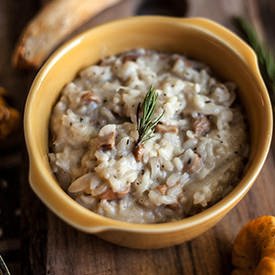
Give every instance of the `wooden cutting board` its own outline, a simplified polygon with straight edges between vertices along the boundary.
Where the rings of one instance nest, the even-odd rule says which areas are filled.
[[[48,274],[52,275],[67,274],[80,275],[85,274],[94,275],[113,274],[117,275],[140,274],[153,274],[162,275],[185,274],[189,275],[196,274],[231,274],[231,252],[233,240],[242,226],[249,221],[259,216],[275,214],[275,206],[274,202],[275,194],[273,181],[275,149],[275,141],[273,140],[272,148],[262,171],[250,192],[244,198],[219,224],[199,237],[184,244],[164,249],[152,250],[136,250],[119,247],[106,242],[94,236],[79,232],[66,224],[46,209],[33,193],[28,184],[28,161],[26,151],[22,162],[21,191],[21,203],[22,213],[21,217],[22,233],[21,243],[22,259],[21,264],[22,274],[29,274],[39,275]],[[270,0],[191,0],[187,1],[179,0],[168,1],[162,0],[126,0],[105,11],[83,26],[78,32],[107,21],[136,14],[148,14],[157,13],[179,16],[204,16],[215,20],[234,30],[231,19],[231,15],[243,15],[251,19],[256,26],[259,33],[266,38],[270,46],[275,45],[275,34],[273,29],[275,13],[275,2]],[[38,10],[43,1],[27,0],[16,1],[2,0],[0,4],[0,36],[2,56],[0,58],[0,80],[16,96],[17,104],[22,109],[30,84],[34,77],[34,73],[14,71],[10,66],[10,57],[15,43],[20,32],[26,23]]]

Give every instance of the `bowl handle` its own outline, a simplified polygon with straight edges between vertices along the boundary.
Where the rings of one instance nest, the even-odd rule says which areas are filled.
[[[49,209],[63,220],[70,224],[74,227],[82,231],[90,233],[95,233],[102,232],[116,227],[114,226],[110,226],[108,222],[105,221],[104,217],[100,216],[96,219],[91,219],[87,218],[87,214],[91,214],[90,210],[84,208],[74,200],[70,198],[64,198],[65,193],[60,187],[59,185],[49,186],[51,184],[43,184],[48,179],[44,178],[42,168],[38,167],[30,156],[29,171],[29,183],[32,189],[35,193],[43,202]],[[66,210],[68,206],[66,201],[70,200],[74,205],[71,211]]]
[[[223,40],[231,46],[240,56],[243,60],[250,68],[255,76],[260,77],[260,73],[258,67],[257,57],[255,53],[249,45],[247,44],[240,38],[235,34],[226,28],[219,24],[211,20],[203,18],[181,18],[176,20],[180,21],[179,22],[196,26],[208,32],[210,32],[215,36]]]

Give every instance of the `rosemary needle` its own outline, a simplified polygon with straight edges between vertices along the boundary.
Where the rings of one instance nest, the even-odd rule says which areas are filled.
[[[157,118],[152,119],[152,118],[155,108],[157,101],[158,95],[155,91],[155,90],[151,85],[148,92],[147,92],[141,107],[141,103],[138,104],[137,109],[136,117],[137,119],[137,123],[138,139],[136,143],[136,146],[143,144],[148,140],[152,138],[153,138],[156,125],[158,124],[164,113],[164,112]],[[141,109],[142,107],[142,111],[141,113]]]

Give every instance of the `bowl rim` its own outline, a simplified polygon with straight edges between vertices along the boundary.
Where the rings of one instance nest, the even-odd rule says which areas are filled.
[[[112,21],[88,30],[71,39],[55,51],[48,60],[42,67],[35,78],[30,89],[25,108],[24,117],[24,131],[26,143],[30,161],[29,181],[32,188],[41,200],[56,214],[68,223],[82,231],[93,233],[112,230],[141,232],[146,233],[175,231],[180,229],[193,227],[206,222],[215,216],[225,213],[235,206],[247,192],[250,188],[260,172],[267,156],[271,142],[273,125],[271,104],[268,94],[257,65],[257,59],[255,54],[252,49],[235,34],[211,20],[203,18],[179,18],[164,16],[136,16],[128,18]],[[60,189],[66,196],[63,201],[68,205],[68,212],[71,206],[74,206],[80,215],[85,215],[99,224],[98,225],[88,226],[78,223],[64,214],[57,211],[50,203],[50,199],[45,197],[41,191],[35,184],[32,179],[33,170],[39,170],[40,177],[40,181],[47,185],[52,181],[47,175],[48,168],[42,165],[43,163],[35,147],[31,134],[31,115],[32,105],[35,100],[35,95],[48,72],[63,55],[87,36],[93,35],[93,33],[99,30],[103,30],[117,24],[126,24],[131,21],[137,23],[146,21],[153,22],[159,21],[163,22],[177,24],[197,29],[221,41],[224,45],[238,54],[255,78],[260,89],[264,104],[266,104],[267,126],[267,134],[265,138],[263,150],[257,160],[253,160],[256,164],[253,171],[250,175],[245,174],[239,183],[232,191],[219,201],[213,205],[199,213],[192,216],[177,221],[155,224],[141,224],[122,221],[102,216],[94,212],[83,207],[70,197],[64,190]],[[233,39],[229,41],[212,32],[216,28],[221,32],[226,33],[228,39]],[[236,50],[232,45],[232,41],[242,48]],[[60,196],[60,193],[55,195]],[[57,180],[54,181],[58,184]]]

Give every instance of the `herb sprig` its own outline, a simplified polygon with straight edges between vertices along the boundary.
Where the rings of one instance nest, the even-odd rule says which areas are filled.
[[[154,137],[153,132],[154,134],[155,128],[161,119],[164,113],[164,112],[157,118],[152,119],[153,114],[156,106],[158,95],[152,85],[151,85],[148,92],[147,92],[141,107],[141,103],[138,104],[136,113],[137,123],[138,139],[136,143],[136,146],[141,145],[145,142]],[[142,107],[142,111],[141,113],[141,109]]]
[[[269,91],[273,106],[273,109],[275,109],[275,58],[273,54],[269,51],[268,51],[260,40],[255,30],[251,24],[241,17],[234,17],[235,23],[244,36],[245,39],[255,51],[257,55],[260,70],[268,90]]]

